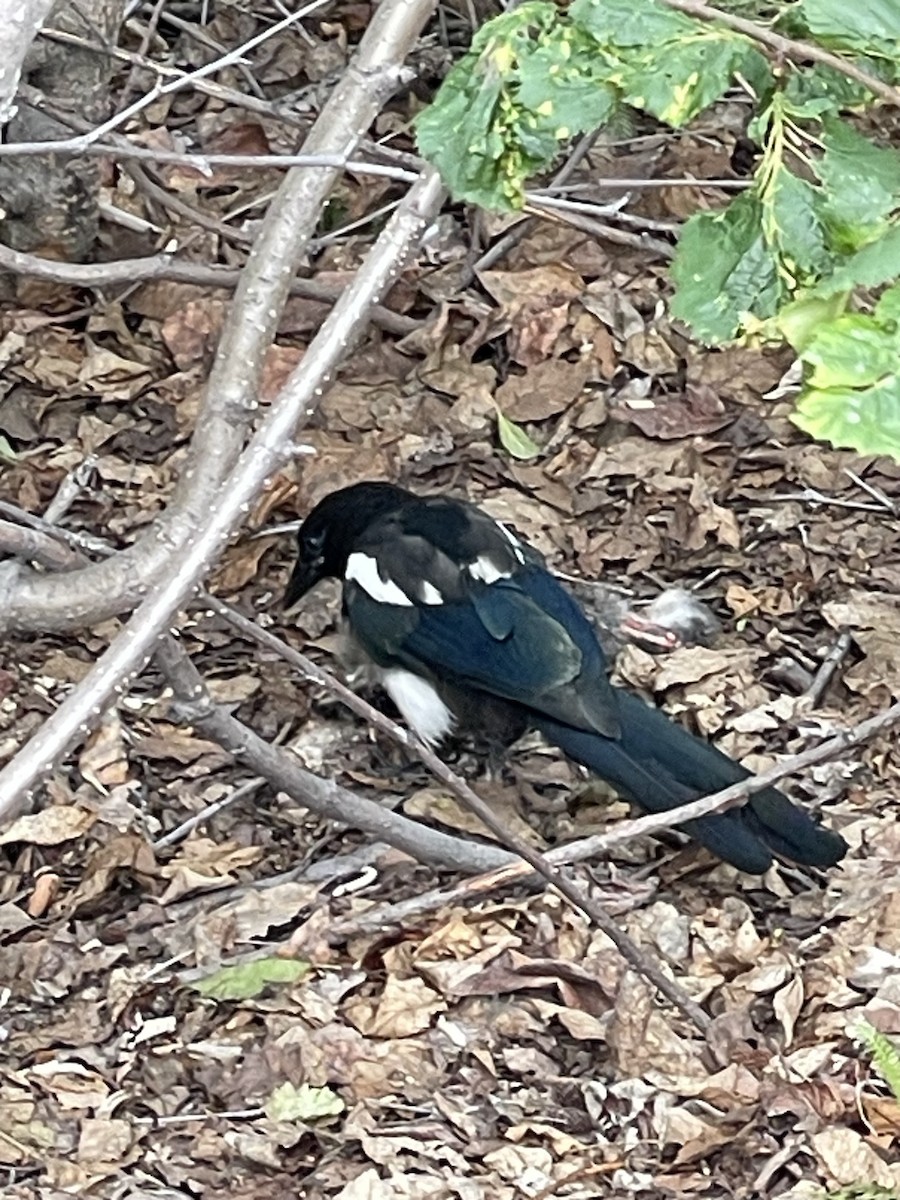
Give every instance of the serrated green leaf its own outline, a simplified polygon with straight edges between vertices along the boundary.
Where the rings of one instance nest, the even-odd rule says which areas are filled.
[[[825,243],[825,231],[818,213],[820,196],[812,185],[782,167],[774,173],[770,186],[766,191],[766,221],[770,242],[777,246],[783,265],[795,278],[821,273],[830,265],[831,257]]]
[[[798,426],[815,437],[829,441],[836,446],[848,446],[864,454],[889,454],[900,460],[900,326],[895,316],[900,310],[900,284],[886,292],[874,314],[846,313],[819,325],[801,352],[801,359],[807,370],[805,388],[792,418]]]
[[[810,386],[817,389],[862,388],[875,384],[892,374],[900,364],[900,343],[895,332],[886,330],[871,316],[864,314],[846,314],[820,328],[803,351],[801,360],[812,369],[809,375]]]
[[[700,214],[690,219],[682,230],[671,271],[677,289],[670,306],[673,316],[687,323],[699,339],[713,345],[736,337],[746,314],[751,313],[761,321],[773,315],[782,296],[782,286],[777,276],[775,260],[763,237],[761,226],[761,209],[755,194],[747,192],[741,195],[721,212]]]
[[[309,970],[309,965],[306,961],[273,957],[267,957],[231,967],[224,967],[192,985],[194,989],[203,995],[219,1000],[239,1000],[252,998],[260,994],[271,984],[292,984],[302,978]]]
[[[792,70],[787,77],[784,88],[784,96],[792,117],[797,120],[819,119],[826,114],[839,114],[841,110],[861,105],[871,98],[870,90],[830,66],[819,63],[810,63],[801,70]],[[805,30],[799,30],[799,36],[805,35]]]
[[[829,276],[820,281],[814,289],[817,296],[828,296],[837,293],[850,291],[856,287],[877,287],[900,275],[900,227],[892,226],[877,240],[868,244],[848,258]]]
[[[860,454],[889,455],[900,461],[900,378],[894,375],[869,388],[854,390],[843,388],[820,390],[811,388],[803,394],[791,419],[797,426],[816,439],[825,440],[837,447],[848,447]]]
[[[900,206],[900,154],[894,149],[878,147],[845,122],[830,118],[824,122],[823,142],[824,153],[814,166],[825,190],[823,214],[840,232],[841,240],[848,250],[852,251],[872,240],[882,231],[885,219]]]
[[[868,51],[890,58],[900,47],[900,6],[892,0],[802,0],[799,7],[808,29],[819,39],[860,51]]]
[[[675,127],[680,127],[722,97],[738,74],[755,79],[768,78],[766,59],[748,42],[735,34],[708,30],[696,32],[688,39],[649,46],[614,77],[623,89],[625,100]]]
[[[575,24],[589,32],[601,43],[624,48],[645,46],[691,36],[698,30],[698,23],[657,0],[575,0],[568,11]]]
[[[337,1115],[344,1111],[345,1105],[340,1096],[327,1086],[315,1087],[305,1084],[296,1087],[288,1081],[273,1090],[265,1104],[265,1113],[271,1120],[308,1122],[325,1117]]]
[[[621,88],[626,102],[649,112],[673,126],[680,126],[720,98],[738,73],[759,93],[768,89],[772,78],[766,59],[745,36],[692,19],[655,0],[576,0],[569,13],[574,21],[592,34],[609,60],[609,79]]]
[[[498,434],[502,447],[513,457],[520,460],[525,460],[533,458],[540,454],[541,449],[527,434],[522,427],[508,418],[497,408],[497,416]]]
[[[567,139],[577,133],[603,125],[611,118],[618,104],[620,94],[608,81],[608,67],[596,54],[596,46],[582,31],[562,26],[542,45],[537,46],[533,53],[520,59],[517,101],[526,109],[539,115],[558,140]]]
[[[492,19],[475,35],[471,50],[447,76],[434,101],[416,120],[417,143],[421,153],[436,167],[454,196],[493,210],[510,210],[522,207],[525,179],[553,160],[561,138],[571,134],[554,110],[555,103],[570,105],[571,79],[557,96],[542,96],[542,105],[529,108],[518,98],[521,76],[534,54],[544,52],[551,43],[558,48],[551,56],[563,61],[572,30],[560,22],[555,6],[540,0],[531,0],[515,10]],[[604,110],[599,100],[594,110],[585,104],[585,113]]]

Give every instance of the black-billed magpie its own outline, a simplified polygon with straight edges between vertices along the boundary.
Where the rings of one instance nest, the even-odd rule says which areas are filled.
[[[591,624],[573,598],[545,568],[541,556],[512,531],[469,503],[443,496],[420,497],[386,482],[364,482],[332,492],[314,507],[299,529],[299,554],[286,591],[285,604],[290,608],[323,577],[342,579],[344,612],[353,638],[376,667],[378,677],[407,722],[431,746],[461,726],[513,740],[527,728],[537,729],[566,755],[595,772],[643,810],[667,811],[749,777],[750,772],[643,701],[609,682],[604,657]],[[834,866],[846,853],[845,839],[820,825],[779,791],[767,787],[738,808],[684,823],[683,830],[724,860],[749,873],[764,873],[776,856],[810,866]]]

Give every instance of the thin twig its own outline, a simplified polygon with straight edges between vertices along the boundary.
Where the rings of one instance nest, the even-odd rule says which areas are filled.
[[[817,707],[830,684],[837,670],[849,652],[852,645],[852,635],[847,631],[842,631],[838,637],[819,667],[811,683],[804,693],[801,699],[811,708]]]
[[[221,811],[247,796],[252,795],[264,785],[265,781],[262,777],[255,777],[235,787],[225,796],[206,806],[199,812],[192,815],[173,829],[156,839],[152,844],[152,850],[156,853],[185,839],[198,827],[206,823]]]
[[[133,259],[123,259],[100,263],[82,263],[62,262],[20,252],[0,243],[0,270],[7,270],[16,275],[42,279],[75,287],[101,288],[158,280],[177,282],[203,287],[235,289],[241,279],[241,271],[216,265],[191,262],[164,253]],[[289,287],[290,294],[333,305],[343,292],[345,287],[296,278]],[[393,312],[382,305],[375,305],[372,315],[373,322],[387,331],[402,337],[419,328],[421,321]]]
[[[180,166],[197,171],[201,176],[212,177],[214,168],[256,171],[267,169],[287,170],[298,167],[330,168],[364,176],[381,177],[408,184],[415,181],[416,173],[408,169],[373,163],[336,154],[235,154],[157,150],[123,142],[82,144],[83,134],[71,138],[34,142],[0,143],[0,158],[38,157],[51,154],[62,157],[100,156],[120,160],[133,160]]]
[[[698,0],[662,0],[671,8],[691,16],[713,21],[742,33],[775,51],[778,55],[800,63],[811,61],[824,64],[861,84],[883,99],[894,105],[900,105],[900,90],[888,84],[844,58],[830,52],[815,44],[788,38],[773,32],[752,21],[730,14]]]
[[[806,487],[801,492],[781,493],[762,497],[767,503],[778,502],[798,501],[816,505],[826,505],[854,511],[883,512],[885,508],[880,504],[871,504],[864,502],[847,500],[837,497],[829,496],[812,487]]]
[[[897,505],[885,492],[878,488],[850,469],[845,467],[842,472],[849,478],[862,490],[866,492],[879,502],[882,507],[892,514],[897,514]]]

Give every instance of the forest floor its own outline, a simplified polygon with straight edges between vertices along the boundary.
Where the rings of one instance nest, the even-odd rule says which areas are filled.
[[[710,1041],[655,996],[588,920],[553,893],[512,888],[442,906],[372,933],[365,917],[382,906],[458,882],[258,786],[174,840],[164,836],[249,780],[241,763],[175,720],[160,679],[150,669],[43,788],[40,807],[0,832],[0,1160],[8,1196],[385,1198],[804,1197],[865,1183],[869,1196],[900,1196],[900,1110],[853,1034],[860,1017],[891,1036],[900,1031],[900,755],[887,735],[793,781],[790,791],[848,839],[848,859],[827,874],[776,866],[764,879],[743,876],[675,837],[629,843],[577,875],[716,1019]],[[334,486],[371,477],[468,496],[517,528],[590,598],[599,580],[638,604],[673,584],[694,590],[722,622],[715,644],[652,657],[630,646],[617,659],[618,677],[758,770],[900,700],[900,466],[812,443],[791,425],[784,353],[696,347],[665,316],[666,264],[639,245],[608,243],[567,224],[530,219],[506,256],[473,274],[472,261],[503,225],[451,209],[384,302],[404,323],[376,327],[344,366],[304,438],[316,451],[273,479],[209,581],[210,589],[325,664],[335,665],[335,591],[316,591],[289,622],[279,608],[293,539],[251,534],[298,515]],[[153,282],[90,293],[22,280],[3,302],[0,435],[16,456],[2,464],[0,498],[36,513],[89,461],[64,525],[125,546],[162,510],[178,475],[228,298],[197,284]],[[219,618],[197,608],[182,620],[182,639],[219,700],[265,738],[291,745],[310,769],[420,820],[477,838],[488,835],[420,766],[276,657],[243,641]],[[257,214],[278,173],[157,169],[159,181],[207,222],[164,211],[110,165],[106,200],[162,230],[144,237],[106,221],[104,257],[152,253],[174,237],[190,261],[240,263],[246,248],[242,210]],[[456,765],[534,846],[545,848],[615,825],[629,810],[531,740],[490,780],[464,751]],[[118,622],[67,635],[26,637],[0,648],[0,763],[8,760],[98,657]],[[610,144],[599,139],[572,179],[727,176],[730,147],[706,135],[645,132]],[[177,95],[147,112],[154,144],[280,150],[295,136],[275,119]],[[373,224],[339,233],[400,194],[392,181],[345,179],[308,273],[323,284],[346,283],[372,241]],[[292,71],[313,83],[346,54],[338,16],[250,64],[264,93]],[[266,396],[298,361],[327,308],[296,296],[289,304],[267,367]],[[628,208],[638,221],[674,223],[698,204],[699,189],[635,189]],[[498,439],[497,407],[540,447],[530,459],[513,458]],[[850,645],[824,693],[810,704],[808,687],[843,630]],[[171,35],[168,52],[179,67],[196,61],[196,42]],[[208,31],[227,46],[238,14],[226,7]],[[403,127],[410,98],[399,97],[379,133]]]

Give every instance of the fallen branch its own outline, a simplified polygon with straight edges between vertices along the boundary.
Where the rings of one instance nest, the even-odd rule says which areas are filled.
[[[816,746],[791,757],[764,773],[671,812],[653,814],[618,823],[610,832],[575,841],[547,852],[546,857],[551,863],[559,865],[595,859],[618,844],[675,827],[685,820],[726,810],[742,802],[754,792],[778,783],[787,776],[841,755],[846,749],[859,745],[900,723],[900,702],[884,712]],[[328,938],[337,942],[356,933],[389,928],[449,904],[467,902],[518,881],[528,881],[533,875],[526,863],[518,863],[448,888],[436,889],[407,900],[373,909],[351,920],[335,923],[329,927]],[[302,938],[302,929],[296,936]]]
[[[155,660],[175,692],[177,716],[217,742],[274,787],[288,793],[312,811],[326,818],[360,830],[401,850],[417,861],[459,870],[471,870],[478,863],[488,864],[509,860],[511,856],[499,847],[471,842],[433,829],[345,789],[304,769],[288,752],[267,742],[210,699],[201,676],[174,638],[166,636],[156,649]]]
[[[429,171],[409,193],[389,222],[351,284],[328,317],[244,452],[231,478],[211,498],[202,516],[185,532],[183,543],[173,553],[164,573],[97,663],[29,742],[0,773],[0,818],[24,797],[76,737],[87,732],[113,697],[121,693],[147,662],[157,641],[186,602],[267,479],[292,455],[294,431],[313,414],[324,390],[324,382],[364,330],[370,309],[384,293],[437,210],[443,193],[437,174]],[[74,576],[69,574],[61,591],[65,592]]]
[[[178,282],[202,287],[235,289],[240,280],[242,271],[213,264],[196,263],[164,253],[133,259],[124,259],[100,263],[73,263],[46,259],[16,251],[0,243],[0,269],[14,274],[48,281],[74,287],[97,288],[126,285],[156,280]],[[330,304],[336,302],[344,289],[342,285],[331,285],[312,280],[294,279],[289,288],[289,294]],[[395,313],[381,305],[375,305],[372,311],[372,321],[388,332],[404,337],[421,326],[421,321]]]

